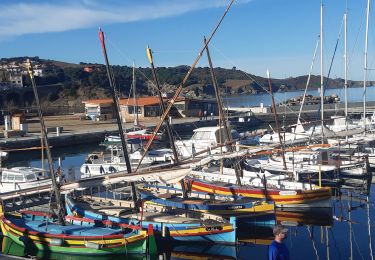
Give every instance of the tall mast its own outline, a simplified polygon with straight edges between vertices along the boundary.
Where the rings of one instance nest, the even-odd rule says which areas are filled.
[[[204,44],[206,47],[206,51],[209,64],[210,68],[210,72],[213,85],[215,90],[216,100],[218,107],[218,112],[220,120],[222,123],[228,140],[231,141],[231,136],[230,131],[226,123],[225,124],[226,121],[224,116],[222,103],[220,91],[218,86],[216,76],[214,71],[212,62],[209,50],[208,45],[206,45],[207,42],[205,36],[204,39]]]
[[[370,0],[368,0],[367,5],[366,24],[365,44],[364,63],[364,72],[363,91],[363,112],[364,110],[363,119],[363,127],[366,132],[366,89],[367,81],[368,67],[367,63],[368,45],[368,40],[369,20],[369,16],[370,4]]]
[[[323,33],[323,3],[321,3],[321,8],[320,12],[321,16],[320,17],[320,57],[321,65],[320,63],[321,71],[321,86],[320,90],[321,106],[321,125],[322,139],[322,143],[324,143],[324,66],[323,47],[324,42]]]
[[[54,193],[57,206],[57,210],[58,224],[63,225],[65,224],[64,217],[65,213],[64,211],[64,207],[62,204],[61,196],[60,192],[56,178],[54,168],[49,144],[45,124],[41,107],[38,94],[32,65],[30,60],[28,59],[26,64],[29,76],[31,81],[34,94],[35,100],[37,106],[39,119],[40,121],[42,133],[42,138],[44,139],[44,143],[46,147],[46,151],[47,157],[52,183]]]
[[[230,143],[232,140],[232,138],[230,130],[224,117],[224,113],[223,113],[221,96],[213,66],[209,50],[206,39],[204,36],[204,44],[206,47],[206,51],[209,64],[210,68],[210,72],[214,88],[215,89],[216,99],[218,106],[219,114],[221,123],[223,124],[226,136],[227,136],[227,139]],[[238,162],[235,162],[235,169],[237,184],[241,186],[241,180],[240,178],[242,174],[241,169]],[[228,147],[231,152],[233,151],[232,147],[230,144]],[[221,125],[219,125],[219,133],[221,133]]]
[[[133,99],[134,101],[133,110],[135,118],[134,121],[134,126],[138,125],[139,124],[138,111],[138,106],[136,94],[136,86],[135,69],[135,62],[133,61],[133,76],[132,80],[133,90]]]
[[[267,70],[267,75],[269,87],[270,94],[272,98],[272,107],[274,115],[275,122],[279,138],[280,146],[280,147],[282,151],[282,155],[284,170],[286,170],[287,169],[285,157],[284,148],[282,138],[280,131],[278,115],[276,110],[276,106],[274,98],[272,86],[270,77],[270,73],[268,69]]]
[[[159,97],[160,105],[162,109],[162,114],[166,110],[165,106],[161,92],[161,90],[157,76],[153,60],[152,52],[150,48],[147,46],[146,52],[151,66],[154,79],[157,88],[157,92]],[[166,129],[167,129],[167,133],[173,153],[174,159],[174,163],[178,163],[178,156],[176,148],[174,142],[172,130],[168,119],[165,119]]]
[[[347,63],[348,59],[347,58],[347,10],[344,15],[344,66],[345,64],[344,73],[345,79],[344,83],[345,99],[345,114],[346,130],[348,130],[348,121],[347,123],[348,117],[348,88],[347,73],[348,75]]]
[[[99,31],[99,37],[101,42],[103,54],[105,59],[107,74],[110,86],[115,111],[116,119],[118,126],[120,135],[123,154],[126,163],[127,173],[132,173],[132,169],[131,167],[130,160],[127,149],[127,145],[121,120],[120,116],[120,112],[119,97],[116,91],[116,88],[114,80],[114,76],[109,64],[109,62],[106,49],[104,33],[100,28]],[[138,206],[138,202],[136,192],[136,187],[134,183],[135,182],[131,182],[132,197],[133,197],[135,211],[136,209],[137,213],[139,209]]]
[[[120,116],[119,100],[118,96],[116,92],[116,87],[114,81],[113,75],[109,64],[106,48],[105,44],[105,40],[103,31],[99,28],[99,37],[101,42],[103,54],[105,59],[107,74],[109,82],[114,105],[115,113],[121,139],[123,153],[128,173],[132,172],[129,156],[128,155],[127,146],[121,121]]]

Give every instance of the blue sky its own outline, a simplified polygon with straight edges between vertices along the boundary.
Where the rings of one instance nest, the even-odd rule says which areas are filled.
[[[104,63],[98,37],[98,27],[102,28],[106,35],[110,64],[130,65],[134,59],[138,66],[148,66],[145,49],[148,44],[153,51],[156,66],[191,65],[202,47],[203,35],[209,35],[225,9],[230,0],[59,0],[0,0],[0,57],[33,56],[76,63],[81,62]],[[320,0],[237,0],[213,39],[210,48],[214,66],[229,68],[236,67],[250,73],[265,77],[268,67],[273,78],[283,78],[308,74],[320,28]],[[339,32],[342,18],[347,5],[349,13],[348,21],[349,79],[363,80],[363,63],[365,24],[365,11],[367,0],[325,0],[324,46],[325,51],[324,60],[326,76]],[[344,50],[342,32],[331,76],[344,78],[343,60]],[[370,21],[369,46],[369,68],[374,68],[375,46],[374,41],[375,17],[371,16]],[[320,74],[320,61],[318,52],[313,73]],[[197,66],[208,66],[205,55]],[[370,71],[369,80],[374,80]]]

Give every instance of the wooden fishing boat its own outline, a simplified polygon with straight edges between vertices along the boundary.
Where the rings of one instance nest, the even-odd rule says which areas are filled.
[[[246,214],[254,216],[258,214],[267,214],[274,211],[275,207],[273,202],[268,202],[264,199],[239,198],[234,200],[230,196],[220,195],[216,195],[212,193],[192,191],[188,193],[188,198],[183,198],[181,197],[183,190],[179,188],[168,186],[163,186],[146,184],[142,187],[145,189],[139,189],[140,197],[147,203],[153,203],[167,207],[185,209],[203,212],[208,212],[223,215]]]
[[[54,222],[55,219],[49,214],[41,212],[26,211],[21,213],[21,215],[5,215],[1,208],[0,217],[0,224],[3,235],[8,237],[15,243],[22,246],[26,246],[30,245],[37,248],[40,251],[47,251],[59,253],[92,255],[119,254],[142,254],[146,253],[147,247],[147,232],[136,230],[136,227],[128,226],[126,230],[114,229],[98,225],[94,222],[90,223],[84,219],[80,219],[80,223],[85,223],[88,225],[79,225],[73,224],[59,225]],[[151,251],[156,251],[156,245],[148,247]]]
[[[330,188],[324,187],[319,187],[315,185],[305,185],[301,183],[293,189],[291,188],[288,189],[284,186],[280,185],[276,186],[277,182],[273,182],[273,187],[269,186],[252,186],[248,185],[240,186],[226,182],[227,183],[218,181],[212,182],[199,180],[191,177],[186,177],[185,179],[186,185],[195,191],[199,191],[232,196],[239,196],[257,198],[265,198],[275,202],[275,207],[331,207],[331,193]],[[310,189],[305,188],[309,186]]]
[[[73,199],[71,196],[66,196],[66,207],[68,214],[88,218],[94,220],[102,220],[123,224],[134,224],[146,228],[152,223],[155,232],[156,238],[163,241],[184,242],[226,243],[230,244],[235,243],[236,239],[235,232],[235,217],[229,222],[221,217],[211,214],[204,214],[192,211],[167,209],[161,206],[144,204],[140,210],[142,214],[134,211],[134,203],[130,201],[85,196]]]
[[[36,247],[28,245],[28,247],[22,246],[17,244],[13,242],[13,240],[8,237],[4,236],[2,239],[2,246],[1,250],[2,254],[2,257],[7,256],[11,259],[15,258],[20,259],[32,258],[37,259],[43,259],[66,260],[92,260],[93,256],[88,254],[88,255],[79,254],[79,255],[60,253],[41,251],[36,248]],[[115,259],[115,257],[126,257],[126,253],[124,256],[116,254],[111,255],[107,253],[106,255],[94,256],[95,260],[102,260]],[[131,260],[143,260],[146,258],[145,254],[131,254]]]

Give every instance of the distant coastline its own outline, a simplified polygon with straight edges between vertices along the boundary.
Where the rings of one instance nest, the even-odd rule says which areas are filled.
[[[227,96],[223,97],[224,105],[243,107],[260,106],[261,102],[264,106],[271,106],[271,98],[269,94],[265,93],[261,93],[257,94],[240,95],[232,96]],[[298,91],[278,92],[274,94],[276,101],[276,103],[280,103],[291,98],[298,97],[302,95],[304,91],[300,90]],[[349,99],[348,102],[363,102],[363,91],[358,90],[359,87],[352,87],[348,89],[348,95]],[[339,103],[343,103],[345,99],[344,90],[343,88],[330,88],[325,91],[325,96],[329,96],[335,93],[340,99]],[[375,86],[368,86],[367,89],[367,101],[375,101]],[[317,89],[308,90],[308,94],[315,96],[319,96],[319,93]]]

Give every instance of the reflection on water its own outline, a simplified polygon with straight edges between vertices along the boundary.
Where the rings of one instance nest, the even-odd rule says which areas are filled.
[[[289,230],[288,237],[285,242],[290,252],[291,259],[351,259],[371,259],[372,251],[373,232],[371,223],[375,213],[374,206],[374,189],[367,189],[369,204],[366,197],[358,192],[359,187],[349,188],[342,190],[333,198],[334,207],[330,210],[324,209],[320,210],[278,211],[273,215],[259,217],[255,219],[249,218],[238,218],[237,223],[238,244],[234,246],[226,245],[217,245],[193,244],[159,245],[159,259],[267,259],[269,245],[273,239],[272,228],[275,223],[284,224]],[[8,239],[3,237],[2,244],[2,251],[6,254],[25,257],[35,256],[42,259],[119,259],[119,256],[109,256],[95,257],[54,254],[38,251],[32,248],[26,248],[19,246]],[[65,174],[70,169],[78,169],[77,173],[87,154],[100,148],[96,145],[69,148],[53,149],[52,153],[56,167],[59,155],[61,158],[62,168]],[[39,152],[12,153],[6,166],[13,166],[17,165],[24,166],[29,165],[37,167],[41,167]],[[142,255],[137,259],[143,259]]]

